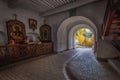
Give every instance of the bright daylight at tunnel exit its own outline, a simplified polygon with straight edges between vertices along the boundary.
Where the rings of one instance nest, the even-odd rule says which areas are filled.
[[[86,28],[82,28],[78,30],[75,35],[75,40],[76,48],[80,48],[83,47],[87,48],[88,47],[89,48],[93,46],[94,42],[94,35],[92,31],[90,29]]]

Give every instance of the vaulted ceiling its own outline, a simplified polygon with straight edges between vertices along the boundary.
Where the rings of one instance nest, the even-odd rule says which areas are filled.
[[[69,6],[68,7],[73,5],[74,7],[74,5],[79,4],[79,5],[84,3],[87,2],[88,3],[89,1],[89,3],[94,1],[98,1],[96,0],[6,0],[8,4],[9,7],[14,8],[22,8],[36,11],[40,13],[44,13],[49,11],[52,10],[53,10],[60,7],[67,5],[69,5]],[[74,3],[75,3],[77,4],[73,4]],[[72,4],[70,5],[68,4]]]

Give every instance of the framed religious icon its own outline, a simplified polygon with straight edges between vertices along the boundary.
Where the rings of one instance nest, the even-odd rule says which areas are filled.
[[[29,28],[33,30],[33,32],[36,28],[37,30],[37,20],[33,19],[29,19]]]
[[[40,29],[40,40],[43,42],[50,42],[51,40],[51,27],[49,25],[45,24],[41,26]]]
[[[24,39],[26,35],[25,29],[25,25],[21,22],[17,20],[9,20],[7,23],[8,39],[8,41],[13,40],[16,42],[14,43],[21,43]]]

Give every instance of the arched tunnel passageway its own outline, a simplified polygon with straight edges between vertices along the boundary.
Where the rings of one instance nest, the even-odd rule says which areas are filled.
[[[74,39],[76,31],[77,31],[82,28],[86,28],[90,29],[93,33],[95,37],[95,41],[97,41],[98,38],[97,29],[94,23],[89,19],[85,17],[81,16],[74,16],[69,18],[65,20],[64,20],[58,29],[57,34],[57,52],[58,52],[66,50],[75,48],[75,39]]]

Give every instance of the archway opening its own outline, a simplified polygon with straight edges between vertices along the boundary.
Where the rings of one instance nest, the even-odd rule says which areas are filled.
[[[74,49],[75,47],[75,42],[74,37],[75,33],[78,29],[83,28],[84,25],[84,28],[88,28],[93,32],[95,37],[95,41],[93,42],[97,42],[98,36],[97,32],[97,28],[93,22],[89,19],[85,17],[81,16],[74,16],[69,18],[65,20],[64,20],[58,29],[57,34],[57,45],[56,49],[58,49],[55,51],[59,52],[71,49]],[[80,25],[82,26],[79,26]]]
[[[74,37],[75,37],[75,47],[78,48],[92,48],[93,45],[95,40],[94,38],[94,34],[93,33],[90,29],[86,28],[82,28],[78,30],[77,30]]]

